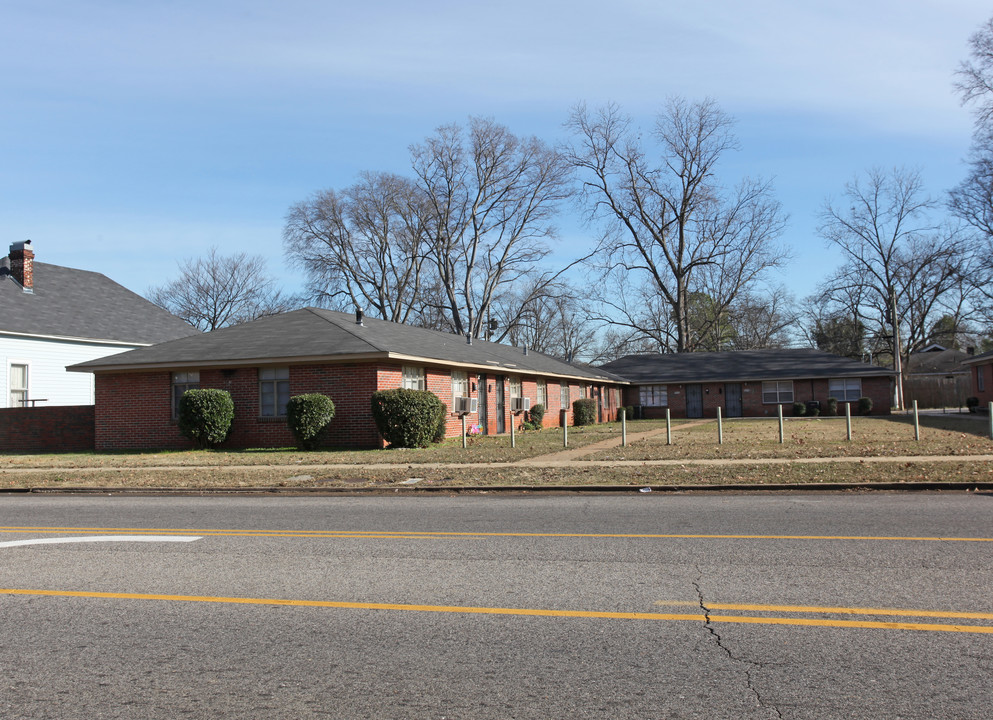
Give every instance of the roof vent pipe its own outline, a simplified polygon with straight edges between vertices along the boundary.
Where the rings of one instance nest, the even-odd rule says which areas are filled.
[[[523,353],[525,356],[529,354],[528,353],[529,351],[527,346],[524,346],[523,349]]]
[[[466,333],[466,341],[468,345],[472,345],[472,334],[470,333]]]
[[[363,317],[364,315],[362,307],[357,307],[355,314],[355,321],[356,325],[363,326]]]

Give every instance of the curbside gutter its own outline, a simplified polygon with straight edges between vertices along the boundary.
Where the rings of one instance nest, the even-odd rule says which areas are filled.
[[[703,493],[717,493],[868,492],[993,492],[993,482],[927,482],[761,484],[693,485],[530,485],[478,486],[380,486],[363,488],[347,487],[255,487],[180,488],[158,487],[133,488],[119,487],[52,487],[0,488],[0,495],[19,494],[85,495],[203,496],[210,495],[318,495],[341,496],[359,495],[504,494],[605,494],[630,493],[646,494]]]

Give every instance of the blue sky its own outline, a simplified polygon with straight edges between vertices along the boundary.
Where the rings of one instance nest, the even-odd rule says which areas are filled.
[[[536,134],[553,143],[565,139],[562,125],[574,104],[616,102],[647,127],[667,96],[712,97],[735,118],[742,149],[722,165],[729,185],[744,175],[771,178],[791,222],[784,238],[796,259],[778,278],[802,298],[839,260],[816,235],[818,209],[855,174],[871,166],[919,168],[931,192],[938,196],[962,178],[972,122],[952,89],[954,69],[967,57],[967,39],[993,11],[987,4],[957,0],[886,2],[711,1],[697,4],[639,0],[548,2],[339,2],[0,0],[0,255],[14,241],[32,239],[39,260],[102,272],[139,293],[177,276],[177,263],[217,245],[222,252],[262,254],[288,291],[299,290],[300,278],[283,264],[281,233],[286,210],[319,189],[347,186],[361,170],[408,171],[408,145],[422,140],[438,126],[474,115],[490,116],[520,134]],[[566,213],[557,258],[589,246],[594,233]]]

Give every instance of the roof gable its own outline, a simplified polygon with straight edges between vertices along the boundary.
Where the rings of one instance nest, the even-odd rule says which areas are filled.
[[[315,308],[307,308],[277,315],[191,337],[183,338],[72,366],[77,371],[105,371],[159,367],[219,367],[235,365],[316,362],[343,362],[374,359],[415,362],[486,369],[508,374],[539,374],[612,381],[617,379],[605,372],[573,365],[543,354],[511,346],[474,339],[470,346],[462,336],[366,317],[358,325],[354,315]]]
[[[26,292],[10,274],[0,274],[0,332],[33,335],[74,338],[131,344],[148,344],[196,334],[197,330],[175,316],[99,273],[69,268],[35,261],[33,265],[33,292]]]

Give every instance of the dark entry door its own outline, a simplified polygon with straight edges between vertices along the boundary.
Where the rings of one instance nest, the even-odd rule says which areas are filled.
[[[727,383],[725,386],[725,411],[727,417],[742,417],[742,388],[740,383]]]
[[[686,414],[687,418],[703,418],[703,412],[702,385],[685,385],[686,397]]]
[[[497,434],[501,434],[506,432],[504,391],[504,378],[501,376],[497,376],[495,386],[495,410],[496,414]]]
[[[487,427],[488,421],[487,384],[486,386],[487,378],[485,375],[477,375],[478,399],[477,407],[478,413],[478,421],[482,434],[488,434]]]

